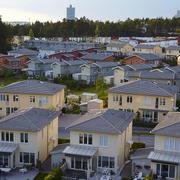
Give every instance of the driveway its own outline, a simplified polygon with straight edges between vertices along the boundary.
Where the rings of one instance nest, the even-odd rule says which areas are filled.
[[[76,114],[62,114],[59,119],[59,138],[61,138],[65,139],[70,137],[70,135],[69,131],[66,130],[66,128],[74,122],[78,120],[82,115]]]

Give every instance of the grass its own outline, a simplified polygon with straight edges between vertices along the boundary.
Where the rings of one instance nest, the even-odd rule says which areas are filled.
[[[154,134],[146,132],[133,132],[133,135],[136,135],[141,136],[139,135],[148,136],[154,136]]]
[[[45,178],[48,174],[46,173],[39,173],[35,178],[34,180],[44,180]]]

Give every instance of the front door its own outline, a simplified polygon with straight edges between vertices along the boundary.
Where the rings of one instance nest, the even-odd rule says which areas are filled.
[[[159,98],[156,98],[155,104],[155,108],[158,109],[159,105]]]

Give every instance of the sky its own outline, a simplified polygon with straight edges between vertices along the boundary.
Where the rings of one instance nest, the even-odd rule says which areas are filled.
[[[0,13],[3,21],[28,21],[33,22],[37,20],[42,21],[51,21],[55,22],[56,21],[61,20],[66,17],[66,7],[72,4],[76,9],[76,17],[79,18],[84,16],[88,18],[88,19],[106,21],[106,20],[113,21],[124,20],[128,18],[140,18],[147,17],[151,18],[158,17],[173,17],[178,9],[180,9],[180,0],[0,0]]]

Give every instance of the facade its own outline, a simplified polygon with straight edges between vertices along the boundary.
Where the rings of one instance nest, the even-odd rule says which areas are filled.
[[[136,46],[135,46],[134,50],[135,48],[135,53],[141,53],[150,54],[163,55],[163,51],[161,47],[157,45],[152,45],[144,44],[140,44]]]
[[[67,6],[67,18],[65,19],[70,20],[75,20],[75,9],[74,6],[73,8],[71,4],[68,8]]]
[[[169,59],[176,59],[180,54],[180,46],[170,46],[166,48],[166,52],[165,55],[166,53],[166,58]]]
[[[67,74],[71,74],[71,75],[76,73],[80,73],[80,66],[85,64],[88,63],[82,60],[75,60],[67,61],[61,60],[63,61],[59,61],[52,64],[53,78],[60,77],[63,75]]]
[[[114,75],[114,85],[117,86],[121,85],[122,83],[127,82],[129,81],[129,77],[127,75],[128,73],[137,74],[138,74],[139,76],[140,72],[145,71],[152,70],[155,66],[151,64],[133,64],[131,65],[122,66],[118,66],[114,68],[113,67]]]
[[[39,162],[43,162],[48,156],[50,152],[53,148],[57,146],[58,142],[58,120],[59,112],[42,109],[35,108],[26,109],[20,110],[4,118],[0,122],[0,166],[5,167],[14,168],[18,167],[22,167],[25,165],[37,166]]]
[[[83,116],[73,124],[66,129],[70,131],[70,144],[63,152],[65,155],[68,168],[75,170],[79,170],[87,172],[87,176],[94,172],[102,172],[106,168],[116,173],[121,169],[129,153],[130,147],[130,142],[132,138],[132,121],[134,117],[134,113],[119,111],[108,109],[109,110],[97,111],[92,111],[88,113]]]
[[[140,116],[140,119],[146,122],[152,122],[156,123],[162,120],[166,114],[170,111],[174,111],[176,108],[176,94],[179,90],[174,86],[167,85],[156,83],[150,81],[136,80],[138,81],[134,81],[123,84],[121,86],[112,88],[108,90],[108,108],[119,110],[128,111],[137,113],[138,112]]]
[[[137,64],[153,64],[158,65],[161,61],[162,63],[162,58],[157,55],[153,54],[143,53],[138,53],[133,55],[129,57],[127,57],[124,61],[124,62],[126,65]]]
[[[24,109],[24,107],[28,108],[29,107],[34,107],[47,109],[52,108],[59,110],[63,108],[64,104],[64,90],[65,86],[46,82],[44,82],[36,80],[27,80],[19,82],[12,84],[11,84],[2,88],[0,88],[0,117],[3,117],[8,115],[14,112],[19,109]]]
[[[153,129],[152,133],[155,134],[155,138],[154,151],[151,152],[148,157],[151,161],[151,167],[154,175],[155,174],[156,174],[158,178],[175,180],[180,179],[180,113],[178,112],[170,112],[164,119],[161,123],[160,123]]]
[[[88,84],[91,83],[95,82],[98,77],[100,77],[104,78],[106,76],[113,76],[113,71],[112,69],[117,66],[120,65],[116,62],[96,62],[98,63],[86,64],[83,65],[79,68],[81,68],[81,72],[76,74],[73,74],[73,79],[80,81],[80,80],[82,81],[86,81]]]

